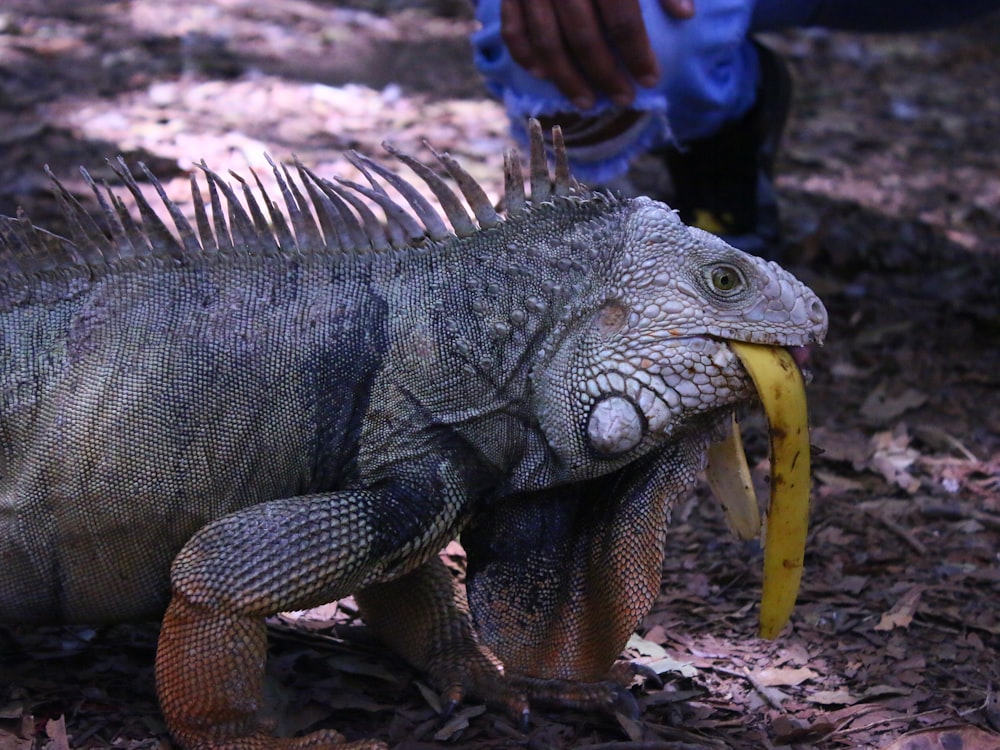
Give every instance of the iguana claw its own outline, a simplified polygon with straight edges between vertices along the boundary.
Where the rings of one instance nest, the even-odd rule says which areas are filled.
[[[641,714],[641,710],[638,702],[632,692],[626,688],[622,687],[618,687],[614,692],[614,712],[620,713],[633,720],[638,720]]]
[[[530,708],[526,707],[520,712],[518,726],[522,733],[527,733],[530,728],[530,723],[531,715]]]
[[[662,678],[656,671],[644,664],[633,664],[633,671],[636,676],[641,677],[644,683],[650,683],[656,689],[662,689],[664,685]]]
[[[445,720],[451,718],[462,703],[462,699],[446,695],[442,697],[441,710],[439,715],[441,719]]]

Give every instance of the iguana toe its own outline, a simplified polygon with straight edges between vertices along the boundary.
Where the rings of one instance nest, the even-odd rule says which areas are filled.
[[[516,718],[519,728],[522,733],[527,733],[530,728],[531,711],[526,705]]]
[[[624,687],[628,687],[632,685],[636,677],[640,678],[644,684],[648,683],[657,689],[661,689],[664,683],[658,673],[646,665],[627,661],[618,661],[612,667],[609,674],[609,678]]]
[[[539,678],[516,675],[508,675],[507,679],[512,689],[517,688],[525,693],[529,705],[549,708],[578,710],[588,712],[612,713],[620,711],[629,715],[638,715],[638,707],[627,688],[612,680],[593,682],[581,682],[572,680]]]
[[[630,690],[622,687],[617,687],[614,691],[614,695],[615,699],[614,708],[615,713],[620,713],[634,720],[638,720],[641,714],[641,710],[638,702]]]

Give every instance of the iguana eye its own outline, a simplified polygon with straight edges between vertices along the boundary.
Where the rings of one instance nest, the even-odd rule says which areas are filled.
[[[711,287],[716,291],[727,293],[735,291],[744,285],[744,280],[741,273],[734,267],[729,265],[719,265],[712,268],[710,274]]]

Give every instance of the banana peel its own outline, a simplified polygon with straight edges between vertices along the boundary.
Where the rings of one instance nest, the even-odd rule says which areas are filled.
[[[770,501],[767,519],[760,614],[760,636],[771,639],[777,636],[790,617],[800,585],[808,526],[810,486],[810,455],[806,399],[801,371],[785,348],[731,341],[727,342],[753,380],[768,420],[771,458]],[[744,539],[754,527],[754,516],[759,531],[759,514],[736,424],[723,445],[710,448],[708,473],[710,486],[722,502],[731,525]]]
[[[744,449],[738,421],[733,414],[727,437],[721,441],[710,445],[707,452],[706,478],[714,495],[722,504],[727,523],[735,535],[744,540],[756,539],[760,536],[761,520],[756,495],[753,488],[751,476]]]

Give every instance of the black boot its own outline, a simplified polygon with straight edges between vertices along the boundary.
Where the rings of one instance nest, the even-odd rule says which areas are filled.
[[[742,118],[727,124],[714,135],[676,147],[663,147],[652,152],[668,169],[674,194],[666,201],[678,211],[685,222],[722,236],[729,243],[748,252],[772,258],[778,254],[781,233],[777,202],[773,181],[773,169],[779,142],[788,116],[792,86],[791,78],[784,61],[769,49],[755,41],[760,65],[757,102]]]

